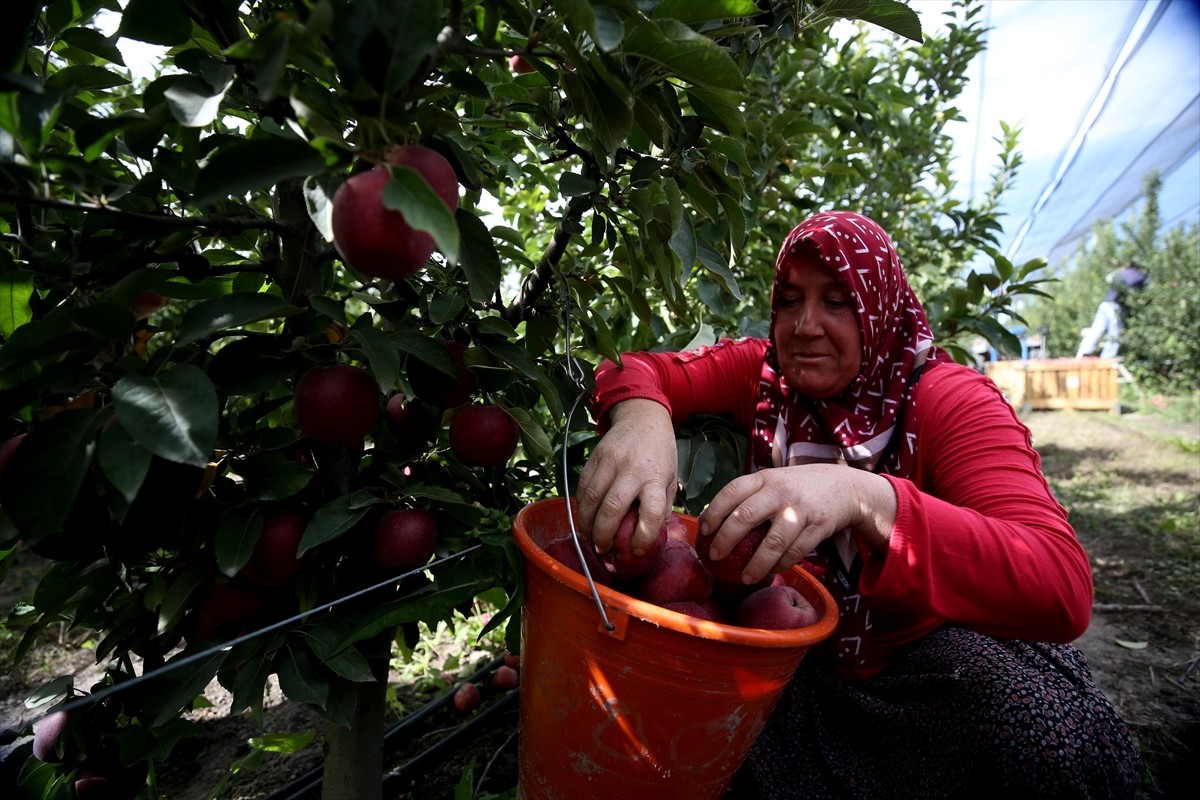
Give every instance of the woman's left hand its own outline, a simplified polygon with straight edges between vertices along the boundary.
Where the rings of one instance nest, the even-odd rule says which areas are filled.
[[[748,584],[757,582],[771,572],[781,572],[796,564],[826,538],[846,528],[863,537],[873,549],[885,554],[897,507],[895,492],[886,479],[872,473],[832,463],[766,469],[734,479],[719,492],[699,517],[699,535],[714,537],[706,542],[714,559],[723,558],[753,528],[763,521],[771,520],[769,531],[746,568],[742,579]]]

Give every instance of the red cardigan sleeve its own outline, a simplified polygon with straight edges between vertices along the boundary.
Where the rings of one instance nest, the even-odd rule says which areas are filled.
[[[991,381],[969,369],[948,364],[929,371],[919,383],[913,412],[918,448],[918,467],[912,481],[888,476],[898,497],[898,513],[885,560],[868,559],[859,587],[878,607],[923,617],[940,617],[997,637],[1066,642],[1077,638],[1089,624],[1093,588],[1088,558],[1043,475],[1039,457],[1030,444],[1030,434]]]
[[[724,339],[714,345],[692,351],[657,353],[637,353],[621,354],[622,365],[607,360],[598,367],[590,407],[600,433],[605,433],[609,423],[607,416],[612,407],[625,400],[638,398],[654,400],[668,409],[675,425],[680,425],[696,414],[722,414],[730,416],[735,424],[747,429],[752,424],[757,387],[767,342],[761,339],[744,338],[736,340]]]

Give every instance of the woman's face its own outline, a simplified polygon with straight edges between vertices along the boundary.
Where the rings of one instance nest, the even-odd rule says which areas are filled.
[[[848,289],[839,281],[834,270],[814,256],[799,253],[785,262],[786,275],[778,288],[775,303],[774,341],[780,367],[790,388],[806,396],[819,399],[834,397],[841,393],[859,373],[861,366],[862,337],[859,328],[855,301]]]

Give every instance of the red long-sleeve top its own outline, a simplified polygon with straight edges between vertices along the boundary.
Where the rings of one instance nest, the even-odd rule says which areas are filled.
[[[918,383],[904,426],[919,444],[913,473],[907,477],[884,475],[897,493],[897,514],[885,558],[860,544],[863,566],[857,590],[871,610],[868,634],[854,644],[858,658],[838,662],[844,677],[863,678],[882,670],[893,653],[943,624],[953,622],[996,637],[1051,642],[1071,642],[1088,627],[1092,601],[1092,580],[1087,556],[1045,478],[1028,432],[992,381],[966,367],[945,362],[927,370]],[[677,425],[696,414],[726,414],[741,428],[750,431],[766,340],[740,339],[689,353],[623,354],[623,368],[607,361],[599,368],[591,407],[602,432],[607,427],[607,412],[619,402],[633,398],[651,399],[666,407]],[[830,646],[840,647],[836,632]]]

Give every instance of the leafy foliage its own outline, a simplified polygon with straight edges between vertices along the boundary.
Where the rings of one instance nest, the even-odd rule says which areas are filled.
[[[121,765],[154,764],[182,733],[177,719],[214,675],[233,692],[235,709],[260,710],[266,678],[277,672],[285,692],[342,726],[354,722],[356,687],[375,680],[390,639],[445,620],[480,596],[501,597],[489,630],[505,626],[514,646],[521,595],[519,560],[509,537],[511,515],[529,501],[568,488],[593,439],[574,409],[595,360],[633,349],[694,347],[724,335],[763,334],[775,245],[797,220],[816,210],[847,205],[874,216],[892,232],[943,340],[1004,335],[989,319],[1038,282],[997,256],[990,271],[962,278],[962,266],[995,247],[996,202],[1019,164],[1010,130],[992,189],[974,206],[950,200],[948,123],[969,62],[984,46],[978,8],[962,1],[946,36],[923,37],[915,13],[895,0],[649,0],[563,0],[551,4],[510,0],[113,1],[17,2],[0,55],[0,337],[3,435],[27,434],[10,457],[1,489],[0,546],[28,548],[53,561],[31,602],[22,654],[54,620],[104,632],[96,656],[117,661],[99,685],[65,692],[107,697],[87,708],[65,766],[70,770],[118,747]],[[462,189],[453,218],[410,170],[396,169],[383,201],[435,238],[439,249],[418,276],[397,282],[363,280],[343,263],[329,233],[332,196],[349,174],[385,161],[393,146],[419,143],[447,157]],[[364,443],[325,445],[303,440],[296,426],[292,392],[307,368],[338,362],[367,368],[385,400],[402,393],[418,426],[403,429],[381,412]],[[506,406],[521,426],[523,445],[507,468],[473,469],[458,462],[447,444],[447,410],[414,396],[415,372],[458,373],[444,342],[461,345],[477,398]],[[393,577],[371,561],[370,527],[385,509],[406,505],[431,509],[441,526],[437,567]],[[285,506],[307,517],[302,577],[282,591],[257,585],[242,572],[272,510]],[[738,439],[706,422],[682,434],[687,504],[702,504],[737,459]],[[118,41],[141,41],[164,49],[147,82],[128,71]],[[135,649],[148,667],[188,665],[130,692],[114,688],[133,677]],[[60,786],[64,772],[31,767],[30,782]],[[836,39],[829,28],[837,18],[871,22]],[[243,614],[226,620],[214,595]]]

